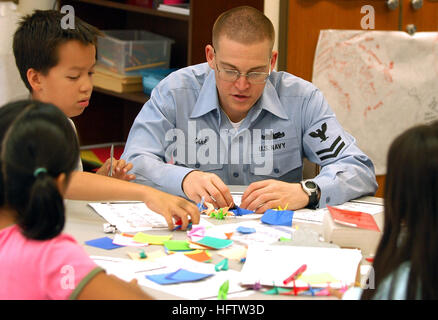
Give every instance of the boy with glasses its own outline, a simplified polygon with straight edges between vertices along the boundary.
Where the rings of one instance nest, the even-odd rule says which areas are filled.
[[[171,74],[154,89],[150,99],[144,106],[132,126],[122,158],[133,163],[137,182],[150,185],[174,194],[186,197],[198,203],[202,198],[218,207],[232,206],[233,200],[227,185],[249,185],[242,198],[241,207],[261,213],[268,209],[288,205],[288,209],[313,208],[339,204],[357,197],[374,194],[377,188],[373,163],[356,145],[354,138],[342,129],[320,91],[311,84],[288,73],[273,71],[279,53],[272,50],[274,42],[274,28],[269,19],[256,9],[245,6],[232,9],[219,16],[213,27],[212,44],[205,47],[207,63],[187,67]],[[320,174],[311,181],[302,181],[303,156],[322,167]]]

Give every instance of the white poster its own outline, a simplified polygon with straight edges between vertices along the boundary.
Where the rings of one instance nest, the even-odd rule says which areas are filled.
[[[20,15],[15,4],[11,2],[0,3],[0,43],[2,44],[0,47],[0,107],[8,102],[20,99],[24,99],[29,96],[29,92],[20,77],[19,72],[16,66],[12,48],[12,41],[20,16]]]
[[[371,158],[375,166],[376,174],[386,174],[386,158],[391,142],[406,129],[421,123],[429,123],[438,119],[438,32],[420,32],[412,36],[404,32],[394,31],[332,30],[322,30],[320,33],[314,61],[312,81],[323,93],[342,126],[357,139],[358,146]]]

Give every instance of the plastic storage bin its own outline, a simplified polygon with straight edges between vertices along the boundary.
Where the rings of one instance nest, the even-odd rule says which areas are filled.
[[[166,77],[171,73],[179,69],[175,68],[169,69],[164,69],[158,68],[160,69],[150,69],[142,71],[141,72],[142,76],[143,92],[147,95],[151,96],[150,95],[153,89],[160,81]]]
[[[169,68],[171,49],[171,45],[175,41],[166,37],[143,30],[104,30],[105,37],[98,37],[97,52],[98,50],[98,63],[114,72],[121,74],[132,75],[141,75],[141,70],[149,68]]]

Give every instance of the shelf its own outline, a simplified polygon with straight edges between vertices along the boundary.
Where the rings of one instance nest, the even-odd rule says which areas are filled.
[[[106,0],[73,0],[73,2],[78,2],[85,3],[111,8],[140,13],[150,15],[157,16],[174,19],[185,21],[189,21],[189,16],[180,14],[174,13],[138,6]]]
[[[95,86],[93,90],[96,92],[105,93],[103,94],[114,96],[122,99],[131,101],[136,102],[142,104],[146,103],[149,99],[149,96],[148,96],[142,92],[122,93],[120,93],[98,87]]]

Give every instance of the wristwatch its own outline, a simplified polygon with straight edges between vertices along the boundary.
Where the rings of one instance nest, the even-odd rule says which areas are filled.
[[[310,180],[304,180],[300,182],[303,190],[309,197],[309,202],[306,208],[315,209],[319,201],[319,195],[320,191],[318,186],[314,181]]]

